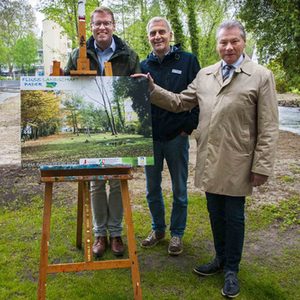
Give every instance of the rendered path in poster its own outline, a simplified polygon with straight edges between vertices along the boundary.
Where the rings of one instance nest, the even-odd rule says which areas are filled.
[[[7,85],[5,81],[0,82],[0,165],[7,166],[20,166],[21,162],[21,154],[20,131],[20,93],[18,89],[19,85],[19,81],[11,81]]]

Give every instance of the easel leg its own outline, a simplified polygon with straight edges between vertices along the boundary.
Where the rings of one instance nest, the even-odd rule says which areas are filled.
[[[76,247],[79,249],[83,248],[82,247],[82,233],[83,215],[83,188],[84,182],[79,181],[78,184],[78,193],[77,212],[77,228],[76,243]]]
[[[129,259],[131,260],[131,266],[132,280],[134,295],[134,300],[142,300],[142,292],[140,280],[139,268],[137,255],[133,224],[132,217],[128,188],[128,184],[127,180],[121,180],[121,184],[122,200],[126,226],[128,242]]]
[[[51,210],[52,198],[53,182],[47,182],[45,186],[44,206],[43,219],[42,237],[41,241],[40,262],[39,276],[38,289],[38,299],[41,300],[46,298],[46,282],[48,262],[48,249],[50,237],[50,232]]]
[[[87,182],[83,182],[83,191],[84,199],[83,197],[84,207],[84,238],[85,244],[84,242],[85,252],[85,261],[87,262],[91,262],[93,258],[92,247],[92,221],[91,202],[89,188],[89,183]]]

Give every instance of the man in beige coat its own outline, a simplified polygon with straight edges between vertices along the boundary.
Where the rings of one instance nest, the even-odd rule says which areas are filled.
[[[207,276],[224,270],[225,282],[221,291],[223,296],[234,298],[239,294],[239,287],[237,275],[241,258],[244,238],[244,210],[245,196],[251,194],[253,186],[258,186],[266,182],[272,171],[278,134],[278,113],[274,79],[271,71],[251,61],[244,53],[246,38],[243,26],[238,21],[226,21],[219,26],[217,33],[217,49],[221,58],[220,62],[200,70],[195,79],[181,94],[174,94],[165,90],[154,84],[149,74],[152,103],[165,109],[175,112],[189,110],[199,103],[200,110],[199,124],[196,130],[197,150],[197,159],[195,181],[196,186],[203,187],[206,193],[207,203],[213,235],[216,255],[213,261],[207,264],[199,266],[193,269],[197,274]]]

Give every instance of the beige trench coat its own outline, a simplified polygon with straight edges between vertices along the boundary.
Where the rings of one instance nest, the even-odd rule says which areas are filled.
[[[163,108],[175,112],[190,109],[198,104],[200,108],[199,123],[196,130],[197,150],[197,159],[195,173],[195,186],[203,187],[206,192],[234,196],[244,196],[252,193],[250,178],[251,172],[269,176],[272,172],[278,135],[278,110],[273,73],[267,69],[253,62],[246,57],[240,67],[236,69],[232,77],[223,83],[221,72],[221,62],[200,70],[197,76],[187,89],[179,94],[174,94],[156,86],[151,95],[151,102]]]

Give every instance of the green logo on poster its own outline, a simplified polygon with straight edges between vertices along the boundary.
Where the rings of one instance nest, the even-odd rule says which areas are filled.
[[[58,84],[55,82],[46,82],[46,87],[49,88],[53,88]]]

